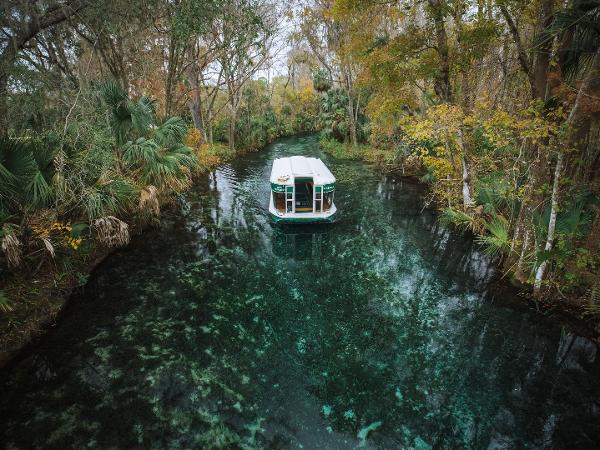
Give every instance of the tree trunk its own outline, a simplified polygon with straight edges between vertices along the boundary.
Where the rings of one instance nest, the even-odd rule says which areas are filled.
[[[228,137],[229,143],[229,147],[231,151],[235,151],[235,142],[236,118],[237,112],[235,107],[232,103],[230,106],[231,110],[230,111],[229,134]]]
[[[0,137],[8,136],[8,107],[7,103],[8,97],[8,76],[5,64],[6,62],[0,59]]]
[[[463,154],[462,158],[462,184],[463,204],[464,210],[467,210],[472,204],[471,192],[470,181],[470,174],[466,158]]]
[[[200,100],[196,94],[193,99],[189,101],[188,105],[192,118],[194,125],[194,127],[198,129],[202,134],[205,141],[207,140],[207,136],[205,131],[200,108]]]
[[[525,281],[529,277],[523,273],[524,264],[527,253],[529,247],[530,237],[530,231],[528,228],[525,232],[520,254],[518,259],[517,266],[515,273],[516,278],[521,281]]]
[[[213,128],[212,111],[213,110],[209,109],[208,114],[207,126],[208,136],[208,141],[211,145],[212,144],[214,143],[213,136]]]
[[[553,246],[556,223],[558,203],[558,194],[560,178],[563,162],[563,153],[559,152],[556,164],[551,202],[551,209],[546,242],[544,250],[547,252],[551,250]],[[545,259],[539,266],[536,273],[534,284],[534,290],[535,294],[538,294],[541,287],[541,283],[547,266],[547,259]]]
[[[352,83],[350,69],[346,66],[343,71],[345,79],[346,91],[348,98],[347,110],[348,126],[349,137],[351,142],[352,146],[357,147],[357,141],[356,118],[354,101],[352,97]]]
[[[536,47],[536,52],[533,69],[534,87],[535,85],[534,94],[535,98],[544,100],[546,98],[548,77],[548,71],[551,59],[552,39],[546,38],[540,45]],[[542,0],[540,8],[540,14],[538,32],[545,30],[551,26],[553,18],[553,6],[554,0]]]
[[[170,36],[169,43],[167,65],[167,75],[165,83],[165,117],[170,117],[172,112],[174,95],[175,95],[175,89],[177,81],[177,75],[179,68],[179,56],[178,54],[180,47],[173,36]]]
[[[355,122],[354,106],[352,96],[350,91],[348,91],[348,108],[349,126],[349,130],[351,142],[354,147],[358,145],[357,141],[356,120]]]
[[[202,134],[205,142],[207,142],[207,135],[203,118],[202,111],[202,102],[200,92],[200,88],[198,80],[198,73],[194,70],[190,69],[188,77],[189,82],[193,87],[193,92],[192,97],[188,103],[189,108],[195,128],[197,128]]]
[[[531,93],[533,97],[536,97],[536,84],[534,76],[532,72],[530,62],[522,42],[519,31],[514,21],[505,5],[501,4],[499,7],[502,14],[508,26],[515,45],[517,49],[518,59],[522,70],[528,78]]]
[[[452,93],[450,83],[450,73],[449,52],[447,34],[445,28],[445,15],[442,7],[441,0],[427,0],[431,9],[434,22],[436,45],[440,61],[440,68],[436,76],[434,87],[436,93],[441,100],[448,103],[452,102]]]

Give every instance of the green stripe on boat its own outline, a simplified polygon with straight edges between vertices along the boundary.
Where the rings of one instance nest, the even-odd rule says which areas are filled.
[[[323,217],[319,217],[315,218],[315,217],[310,218],[296,217],[285,217],[277,216],[271,213],[270,215],[273,222],[278,223],[284,224],[289,223],[332,223],[336,220],[337,212],[329,216]]]

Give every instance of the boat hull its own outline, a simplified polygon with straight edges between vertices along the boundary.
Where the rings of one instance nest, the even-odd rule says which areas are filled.
[[[331,223],[335,221],[337,213],[337,209],[333,203],[331,210],[326,213],[288,213],[282,214],[277,211],[274,207],[272,200],[271,201],[269,207],[270,216],[273,222],[285,224],[299,224],[322,223]]]
[[[303,218],[304,214],[280,215],[270,212],[271,220],[276,223],[289,224],[298,224],[321,223],[333,223],[337,217],[335,212],[331,214],[326,216],[320,215],[316,217],[304,217]]]

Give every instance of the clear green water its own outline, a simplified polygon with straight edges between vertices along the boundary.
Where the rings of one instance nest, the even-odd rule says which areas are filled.
[[[264,151],[226,166],[194,188],[179,211],[166,214],[161,227],[135,239],[130,246],[107,259],[47,336],[1,375],[3,393],[0,398],[1,440],[7,448],[211,448],[450,448],[592,448],[600,436],[599,366],[596,345],[531,314],[507,307],[512,295],[491,285],[493,270],[471,240],[438,226],[432,213],[423,209],[419,186],[382,177],[363,163],[334,160],[321,155],[314,136],[281,140]],[[286,228],[268,223],[269,170],[274,157],[295,154],[320,155],[338,178],[336,201],[341,217],[332,226]]]

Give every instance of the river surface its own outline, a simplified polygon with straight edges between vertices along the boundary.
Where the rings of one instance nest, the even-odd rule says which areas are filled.
[[[421,186],[382,176],[365,163],[332,159],[320,153],[316,137],[298,137],[278,141],[261,152],[239,158],[198,183],[175,211],[165,213],[160,226],[134,239],[129,246],[106,259],[48,334],[1,374],[1,444],[6,448],[337,448],[431,449],[594,448],[600,438],[600,370],[597,345],[527,310],[510,308],[514,294],[496,287],[493,268],[471,239],[437,225],[434,213],[423,207]],[[338,179],[335,201],[340,213],[337,223],[326,226],[283,227],[271,224],[268,217],[269,175],[273,158],[297,154],[321,156]]]

